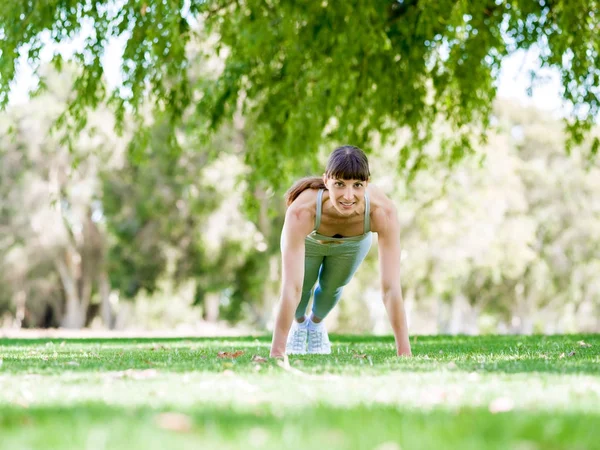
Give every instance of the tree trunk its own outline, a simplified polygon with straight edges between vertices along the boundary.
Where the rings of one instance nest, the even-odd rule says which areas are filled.
[[[85,316],[89,308],[91,299],[92,291],[92,280],[90,275],[86,270],[82,277],[82,281],[80,295],[80,308]]]
[[[84,327],[86,316],[85,312],[81,307],[76,284],[76,280],[70,272],[64,260],[60,257],[55,260],[55,264],[59,273],[62,284],[65,291],[66,299],[65,311],[63,316],[61,319],[61,326],[65,328],[74,329],[78,329]]]
[[[114,323],[112,309],[110,303],[110,284],[109,279],[107,274],[104,270],[100,273],[98,282],[99,286],[101,301],[100,308],[100,312],[104,325],[108,329],[114,329]]]
[[[446,301],[438,297],[437,302],[437,334],[448,334],[450,331],[450,318],[449,320],[450,312],[450,307]]]
[[[20,290],[14,294],[15,311],[14,327],[20,329],[22,326],[25,318],[26,304],[26,293],[24,290]]]
[[[218,319],[219,315],[219,293],[206,293],[203,303],[204,307],[203,315],[205,321],[212,323],[216,323]]]
[[[515,307],[512,313],[511,326],[511,331],[516,334],[533,334],[533,329],[532,308],[531,306],[532,300],[530,295],[526,291],[525,287],[522,283],[518,283],[515,287]]]

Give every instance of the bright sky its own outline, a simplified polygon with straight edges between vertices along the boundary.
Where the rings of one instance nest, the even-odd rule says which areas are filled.
[[[533,48],[527,52],[520,50],[503,61],[499,80],[498,97],[517,99],[524,105],[533,106],[552,113],[558,116],[565,116],[568,112],[561,98],[562,88],[558,71],[547,69],[540,69],[537,50]],[[527,89],[530,84],[530,73],[533,69],[536,73],[538,80],[533,89],[531,98],[527,94]]]
[[[566,115],[566,109],[561,100],[560,93],[561,87],[558,73],[547,69],[540,71],[538,62],[536,49],[532,49],[528,52],[520,51],[505,59],[503,63],[499,83],[498,96],[502,98],[509,98],[516,99],[524,105],[537,107],[550,112],[558,116]],[[37,80],[33,73],[31,66],[27,62],[24,51],[22,52],[16,79],[12,86],[12,90],[9,98],[10,104],[17,104],[27,101],[28,92],[37,86]],[[107,83],[111,88],[119,84],[121,79],[120,70],[120,57],[123,51],[124,39],[111,39],[108,44],[103,61]],[[51,58],[53,51],[58,49],[64,57],[68,57],[75,49],[83,47],[84,37],[81,36],[70,43],[59,46],[50,42],[50,38],[46,37],[47,44],[41,52],[41,59],[48,62]],[[530,70],[535,71],[544,77],[545,81],[534,88],[532,97],[528,97],[526,91],[529,84]]]

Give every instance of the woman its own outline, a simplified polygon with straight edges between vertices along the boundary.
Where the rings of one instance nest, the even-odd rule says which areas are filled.
[[[331,353],[331,347],[323,320],[339,300],[344,286],[349,282],[371,246],[371,231],[378,233],[380,269],[383,299],[394,334],[398,356],[410,356],[411,352],[399,278],[400,260],[399,224],[395,207],[387,196],[369,183],[370,174],[367,157],[362,150],[353,146],[343,146],[335,150],[330,156],[323,179],[316,177],[298,180],[286,194],[287,210],[281,238],[283,277],[280,303],[275,325],[271,350],[271,357],[281,357],[285,354]],[[311,316],[306,317],[306,308],[316,282]]]

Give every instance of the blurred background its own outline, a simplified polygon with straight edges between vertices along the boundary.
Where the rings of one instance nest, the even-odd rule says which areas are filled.
[[[396,125],[371,130],[367,138],[353,140],[360,130],[311,141],[280,144],[292,153],[279,160],[276,144],[263,159],[248,157],[266,141],[259,114],[241,107],[206,134],[196,114],[183,115],[175,130],[177,149],[172,151],[173,128],[169,115],[143,112],[150,120],[143,150],[133,150],[130,144],[137,125],[131,109],[124,108],[120,123],[107,103],[94,104],[75,133],[63,114],[75,96],[82,95],[72,85],[80,67],[75,63],[56,64],[42,64],[33,87],[44,86],[36,95],[14,99],[0,114],[0,325],[4,330],[62,327],[68,329],[174,331],[187,334],[240,330],[262,332],[272,328],[280,284],[280,235],[285,209],[283,193],[295,177],[322,174],[327,155],[339,144],[356,144],[368,151],[373,181],[397,203],[402,229],[402,285],[411,334],[547,333],[600,332],[600,171],[582,145],[568,146],[562,118],[566,111],[552,112],[503,93],[490,103],[486,139],[476,141],[471,150],[448,162],[446,140],[456,124],[443,117],[433,120],[427,140],[420,143],[418,159],[428,161],[425,168],[398,167],[415,128]],[[327,321],[332,332],[391,334],[380,296],[376,238],[372,250]],[[220,39],[206,33],[201,41],[188,43],[188,70],[199,93],[202,80],[219,78],[226,69],[227,52],[217,49]],[[114,84],[107,69],[103,83]],[[503,83],[517,83],[507,74]],[[323,129],[340,127],[328,121]],[[64,46],[54,53],[68,53]],[[26,66],[20,76],[28,78]],[[270,182],[256,184],[261,177]]]

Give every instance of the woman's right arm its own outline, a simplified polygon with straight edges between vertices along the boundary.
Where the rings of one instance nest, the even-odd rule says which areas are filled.
[[[287,338],[294,317],[295,311],[301,299],[302,286],[304,275],[305,237],[311,232],[313,225],[313,217],[309,210],[292,205],[287,210],[282,233],[281,245],[282,257],[282,283],[279,307],[274,328],[272,344],[270,353],[271,357],[284,357]]]

